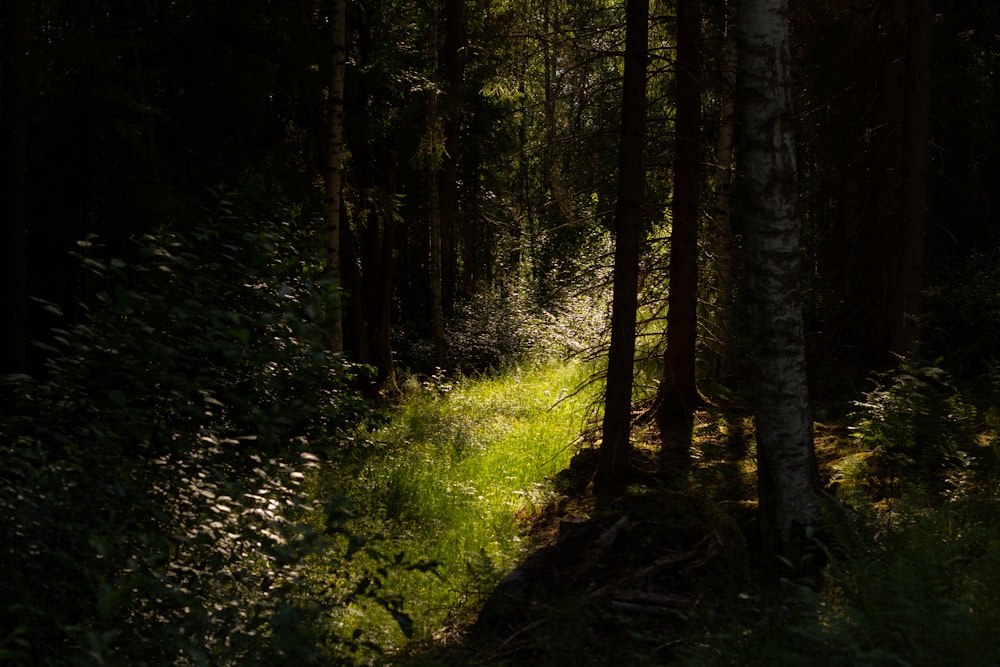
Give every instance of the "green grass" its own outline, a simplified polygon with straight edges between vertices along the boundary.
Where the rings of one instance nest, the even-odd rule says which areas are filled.
[[[451,386],[439,378],[421,385],[411,381],[400,409],[385,426],[364,435],[371,442],[355,465],[329,465],[318,482],[324,493],[346,493],[355,504],[354,530],[363,535],[381,535],[380,550],[393,554],[403,552],[408,560],[429,560],[437,563],[436,574],[390,567],[385,579],[387,589],[404,597],[404,611],[414,619],[414,639],[426,639],[456,614],[468,613],[524,553],[521,534],[527,520],[541,509],[552,493],[546,480],[568,465],[592,395],[572,392],[586,377],[588,370],[578,363],[562,363],[510,372],[495,378],[463,379]],[[365,628],[366,637],[384,647],[398,647],[406,640],[391,616],[381,609],[358,610],[346,622]]]

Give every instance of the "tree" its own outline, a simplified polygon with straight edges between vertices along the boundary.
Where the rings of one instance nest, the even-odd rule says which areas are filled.
[[[341,276],[340,251],[342,195],[342,187],[344,172],[344,91],[346,56],[346,0],[335,0],[332,15],[333,64],[331,85],[329,93],[328,152],[325,199],[327,220],[326,243],[326,271],[335,291],[332,302],[330,344],[331,351],[338,354],[343,352],[343,330],[342,301],[339,293]]]
[[[677,97],[676,101],[673,211],[670,243],[669,288],[667,335],[663,376],[659,386],[657,415],[665,454],[682,467],[687,463],[693,424],[693,414],[698,399],[695,374],[698,280],[698,238],[701,149],[701,23],[700,0],[680,0],[678,4],[676,65]]]
[[[0,159],[2,163],[0,204],[2,219],[0,235],[2,273],[0,291],[0,374],[22,372],[27,368],[26,348],[27,332],[26,296],[27,290],[25,184],[26,156],[26,84],[24,68],[25,38],[25,12],[21,0],[9,0],[3,3],[2,28],[2,43],[0,47],[0,129]]]
[[[438,368],[445,365],[445,339],[443,309],[443,260],[440,188],[444,149],[442,131],[442,124],[439,111],[438,50],[439,19],[438,14],[438,0],[431,0],[429,6],[427,47],[429,80],[427,89],[426,112],[426,125],[423,150],[426,163],[427,179],[429,235],[429,284],[431,299],[431,319],[434,363]]]
[[[929,0],[912,0],[907,4],[905,98],[901,147],[902,159],[899,232],[899,265],[893,297],[891,315],[894,319],[890,328],[890,351],[899,355],[912,354],[919,338],[924,266],[924,248],[928,171],[928,145],[930,112],[931,8]]]
[[[465,0],[445,0],[445,26],[443,64],[443,102],[442,106],[444,154],[440,179],[440,197],[442,224],[442,290],[443,312],[451,312],[456,296],[461,222],[459,201],[460,197],[459,186],[462,180],[459,172],[463,118],[464,71],[467,51],[464,6]]]
[[[735,367],[732,335],[731,335],[734,305],[733,284],[733,235],[731,223],[732,199],[731,183],[735,129],[735,112],[737,57],[738,51],[735,24],[737,0],[727,0],[725,10],[721,68],[719,132],[714,163],[714,204],[709,215],[714,255],[712,266],[716,326],[713,374],[724,382],[732,379]]]
[[[861,353],[861,371],[883,369],[894,364],[892,355],[912,355],[920,333],[928,192],[928,149],[930,126],[930,75],[932,11],[927,1],[877,0],[863,19],[856,10],[820,23],[839,32],[829,39],[836,47],[819,40],[805,56],[807,68],[815,72],[806,83],[813,97],[806,104],[831,109],[812,116],[806,148],[812,165],[814,237],[822,275],[814,302],[847,305],[832,324],[829,336],[856,347]],[[836,76],[828,62],[832,48],[862,53],[838,63]],[[947,219],[965,218],[961,213],[947,213]],[[958,239],[951,235],[945,247]],[[942,144],[941,156],[950,151]]]
[[[607,381],[601,445],[595,483],[602,491],[612,492],[623,488],[630,466],[631,407],[634,364],[638,281],[642,223],[642,208],[644,177],[644,147],[646,92],[646,66],[648,55],[648,0],[628,0],[626,7],[626,39],[618,184],[616,215],[611,339],[608,361]]]
[[[818,510],[818,475],[812,439],[801,303],[800,221],[797,209],[797,172],[793,125],[788,9],[788,0],[749,0],[740,7],[739,100],[742,124],[738,168],[741,209],[747,240],[747,281],[751,312],[752,363],[754,375],[760,530],[765,567],[774,567],[778,555],[797,561],[809,527],[815,524]]]

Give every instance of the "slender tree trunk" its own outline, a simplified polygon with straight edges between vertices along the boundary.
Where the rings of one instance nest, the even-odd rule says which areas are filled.
[[[2,232],[0,236],[0,260],[2,267],[2,285],[0,289],[0,374],[25,372],[27,368],[27,306],[25,171],[26,167],[26,85],[24,62],[26,33],[24,8],[21,0],[6,0],[3,4],[3,26],[0,50],[0,85],[2,89],[0,112],[0,145],[2,165],[2,212]]]
[[[391,345],[392,289],[393,263],[392,259],[393,225],[396,185],[396,156],[391,151],[380,173],[385,173],[384,191],[377,182],[375,159],[367,126],[361,124],[353,134],[357,140],[352,150],[358,187],[363,194],[360,218],[362,257],[361,283],[358,287],[351,286],[351,302],[361,302],[364,320],[358,335],[365,337],[361,348],[364,353],[363,362],[375,367],[377,375],[369,389],[376,392],[394,386],[393,364]],[[360,351],[357,360],[363,361]]]
[[[395,152],[390,150],[385,156],[376,156],[369,119],[371,113],[361,115],[349,136],[358,190],[362,199],[358,218],[361,240],[362,258],[362,284],[358,299],[362,301],[369,362],[378,370],[374,383],[367,388],[373,393],[385,390],[396,391],[395,384],[391,340],[393,265],[393,241],[395,222],[397,160]],[[359,33],[357,55],[359,60],[371,63],[372,24],[363,16],[358,24]],[[380,180],[379,176],[384,176],[384,183]]]
[[[333,70],[329,97],[328,152],[325,199],[327,218],[326,249],[326,272],[333,285],[334,293],[332,299],[330,317],[331,322],[330,349],[335,354],[343,354],[343,323],[341,289],[340,240],[341,234],[341,199],[344,168],[344,89],[346,58],[346,0],[334,0],[333,17]]]
[[[735,129],[736,97],[736,75],[738,63],[738,50],[735,24],[737,7],[737,0],[727,0],[726,23],[722,78],[720,127],[716,153],[714,202],[712,216],[714,262],[713,266],[716,292],[715,299],[717,330],[715,376],[725,381],[731,380],[735,373],[732,327],[734,304],[734,289],[733,236],[731,220],[732,200],[731,180]]]
[[[890,350],[897,355],[911,355],[919,338],[922,302],[927,183],[928,175],[928,151],[930,108],[930,70],[932,13],[929,0],[910,0],[907,5],[907,25],[905,99],[901,147],[902,157],[899,245],[899,265],[895,281],[892,313],[894,318],[890,328]]]
[[[788,0],[748,0],[740,7],[740,99],[743,136],[739,158],[740,195],[747,237],[747,281],[751,304],[752,361],[754,373],[760,528],[765,568],[775,567],[779,555],[799,564],[808,528],[815,524],[818,511],[818,476],[812,440],[801,304],[800,225],[797,209],[798,186],[793,124],[789,39]]]
[[[892,354],[911,354],[919,335],[924,247],[929,121],[930,49],[931,9],[928,1],[878,0],[875,13],[875,42],[879,60],[876,81],[876,97],[871,132],[870,160],[873,190],[871,199],[861,302],[866,333],[866,355],[868,367],[881,368],[893,365]]]
[[[460,217],[459,194],[459,157],[462,152],[461,133],[464,109],[463,98],[464,67],[466,50],[464,0],[446,0],[443,70],[443,100],[442,109],[444,136],[444,152],[441,176],[441,204],[443,239],[443,312],[452,313],[457,293],[462,290],[457,286],[460,247],[463,237],[459,226],[468,222]]]
[[[342,306],[348,327],[345,333],[345,346],[352,354],[352,360],[360,364],[371,364],[370,352],[362,284],[363,279],[357,251],[357,242],[350,224],[341,224],[339,247],[341,275],[345,290],[342,294]],[[347,221],[346,207],[342,199],[340,219]]]
[[[658,422],[661,432],[663,452],[667,460],[683,468],[687,467],[693,424],[693,416],[698,397],[696,388],[695,361],[697,326],[699,201],[701,153],[701,23],[700,0],[679,0],[677,22],[675,151],[673,185],[673,210],[670,253],[667,342],[664,358],[664,370],[658,393]]]
[[[555,33],[560,27],[559,3],[548,0],[545,3],[543,30],[546,42],[543,48],[544,84],[544,110],[545,132],[544,170],[545,186],[557,208],[559,224],[576,225],[575,208],[569,191],[567,187],[558,148],[559,128],[558,106],[559,90],[559,62],[555,48]],[[536,263],[535,269],[543,268]]]
[[[646,68],[648,53],[648,0],[628,0],[626,7],[626,40],[615,239],[611,344],[609,352],[603,433],[595,484],[601,493],[613,493],[624,488],[630,468],[631,397],[633,381],[639,264],[642,228],[642,205],[644,177],[643,153],[645,129],[646,83]]]
[[[862,283],[863,294],[858,301],[863,305],[862,319],[866,333],[865,348],[868,366],[883,367],[889,363],[888,354],[890,342],[890,295],[897,270],[896,235],[899,216],[899,196],[901,189],[901,150],[905,78],[905,0],[876,0],[875,39],[879,62],[876,78],[877,89],[872,121],[870,155],[872,191],[869,217],[870,223],[865,245],[866,253]]]
[[[372,256],[368,263],[369,297],[369,320],[372,360],[378,371],[378,387],[393,389],[395,385],[394,365],[391,344],[392,301],[393,291],[393,251],[397,181],[397,161],[395,152],[390,152],[386,169],[386,191],[384,200],[378,209],[379,231],[368,238]]]
[[[712,264],[715,281],[715,352],[713,376],[725,386],[738,387],[737,351],[734,333],[737,300],[734,235],[732,224],[733,198],[732,175],[736,119],[736,92],[738,61],[737,15],[739,0],[726,0],[726,24],[724,37],[720,127],[716,152],[714,201],[712,218],[713,242],[711,246],[714,253]],[[742,460],[747,454],[746,434],[742,419],[734,411],[725,411],[727,455],[734,460]]]
[[[428,203],[431,316],[434,362],[437,367],[445,367],[445,341],[443,317],[442,269],[443,259],[441,206],[440,197],[441,170],[444,148],[441,144],[441,121],[439,113],[438,70],[438,35],[439,29],[438,0],[432,0],[429,7],[428,42],[428,67],[431,85],[428,90],[426,116],[426,144]]]

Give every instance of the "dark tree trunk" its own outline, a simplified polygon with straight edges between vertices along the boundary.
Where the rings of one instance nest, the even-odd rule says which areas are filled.
[[[366,231],[367,302],[369,306],[369,324],[371,359],[378,372],[377,384],[379,388],[394,388],[395,380],[391,339],[393,281],[393,253],[397,183],[397,166],[395,153],[391,151],[387,159],[385,196],[381,202],[376,202],[376,216]]]
[[[440,368],[445,367],[445,339],[443,305],[443,234],[441,204],[441,169],[444,153],[440,131],[441,120],[439,110],[438,71],[438,41],[439,29],[438,0],[432,0],[429,8],[430,14],[428,22],[428,70],[431,82],[427,93],[425,151],[427,170],[428,220],[429,242],[429,282],[433,355],[433,363]]]
[[[441,208],[443,239],[443,281],[442,296],[444,313],[450,313],[453,308],[457,292],[462,291],[457,287],[459,247],[462,237],[460,230],[461,220],[459,201],[459,157],[462,152],[460,141],[463,116],[463,89],[465,54],[466,50],[465,31],[464,0],[446,0],[443,69],[443,100],[442,109],[445,149],[441,177]]]
[[[914,352],[919,338],[923,283],[924,245],[928,171],[928,148],[930,109],[930,73],[932,13],[929,0],[909,0],[907,16],[905,98],[901,149],[902,179],[901,188],[898,266],[892,311],[894,319],[890,327],[890,351],[898,355],[908,355]]]
[[[762,538],[762,563],[771,570],[783,556],[799,567],[808,529],[815,524],[818,512],[818,475],[812,439],[801,302],[800,223],[797,209],[798,187],[793,125],[788,18],[788,0],[747,0],[740,8],[740,78],[739,99],[742,136],[738,170],[741,208],[747,239],[747,284],[751,308],[751,353],[754,376],[760,530]]]
[[[345,338],[345,348],[351,351],[353,360],[360,364],[370,364],[369,340],[366,323],[365,304],[363,299],[362,276],[357,249],[356,237],[348,220],[346,206],[342,201],[339,249],[341,274],[344,290],[342,297],[345,304],[347,327]]]
[[[657,417],[661,432],[663,452],[667,460],[683,468],[687,466],[697,394],[695,368],[695,355],[697,327],[699,190],[701,182],[701,23],[700,0],[678,0],[676,68],[677,90],[675,132],[675,151],[673,185],[673,209],[670,252],[667,343],[664,359],[664,371],[659,388]]]
[[[331,329],[330,334],[330,350],[337,355],[343,352],[343,310],[340,290],[341,286],[340,244],[341,232],[342,186],[344,170],[344,91],[346,56],[346,0],[335,0],[333,11],[333,30],[332,41],[333,51],[328,128],[328,143],[325,202],[327,219],[326,242],[326,272],[335,289],[330,312]]]
[[[880,368],[888,363],[890,307],[890,298],[898,260],[896,252],[895,234],[899,217],[899,196],[901,189],[901,140],[904,97],[905,61],[905,0],[881,0],[877,2],[875,18],[875,40],[879,58],[876,80],[876,95],[871,132],[870,159],[873,189],[870,202],[869,227],[865,245],[866,255],[862,285],[864,292],[858,301],[863,307],[862,317],[865,333],[866,365]]]
[[[642,205],[644,177],[643,147],[645,130],[646,82],[646,67],[648,52],[648,0],[628,0],[626,7],[626,43],[615,238],[612,317],[602,442],[600,449],[595,484],[601,493],[613,493],[624,488],[630,468],[631,443],[630,438],[639,262],[642,227]]]
[[[870,159],[873,188],[870,209],[862,303],[866,337],[867,365],[876,369],[894,364],[892,355],[911,355],[918,340],[922,298],[928,160],[927,147],[929,134],[931,9],[928,1],[883,0],[878,3],[875,18],[875,41],[880,60],[876,81],[876,98],[871,135]]]
[[[713,370],[713,377],[724,383],[733,381],[735,374],[735,355],[732,331],[735,296],[734,277],[732,214],[732,171],[735,124],[736,76],[738,57],[738,49],[735,24],[736,20],[737,0],[727,0],[725,38],[723,49],[723,67],[720,97],[721,101],[721,115],[714,171],[714,202],[710,218],[713,235],[711,246],[715,257],[711,267],[714,280],[715,332]]]
[[[363,142],[353,150],[359,189],[363,194],[359,224],[361,239],[361,270],[359,283],[348,279],[351,320],[358,328],[354,337],[362,341],[355,356],[359,362],[371,364],[378,374],[369,388],[376,392],[394,384],[391,342],[392,292],[393,265],[392,260],[393,226],[396,172],[395,155],[390,153],[385,166],[386,182],[383,186],[375,181],[375,158],[366,135]],[[363,319],[357,322],[356,303]],[[358,257],[349,258],[345,257],[345,267],[348,260],[357,263]]]
[[[2,268],[2,284],[0,291],[0,374],[27,371],[27,306],[25,173],[26,169],[26,86],[24,62],[26,32],[24,7],[20,0],[6,0],[3,4],[2,44],[0,48],[0,84],[2,91],[0,114],[0,145],[2,165],[2,216],[0,238],[0,264]]]

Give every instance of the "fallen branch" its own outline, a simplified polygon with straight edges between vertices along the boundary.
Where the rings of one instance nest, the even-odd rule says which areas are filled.
[[[631,603],[644,606],[649,605],[661,607],[674,607],[689,606],[693,604],[693,600],[687,597],[660,593],[656,593],[634,589],[620,590],[616,592],[613,598],[613,602]]]
[[[713,531],[690,550],[682,553],[672,553],[659,558],[649,565],[589,593],[589,597],[594,598],[610,597],[618,591],[629,586],[643,579],[667,569],[676,568],[686,574],[704,565],[714,557],[722,545],[722,541],[717,532]]]
[[[632,520],[625,514],[609,528],[602,533],[593,543],[580,566],[575,570],[574,575],[579,576],[587,572],[594,567],[602,560],[616,540],[619,534],[632,526]]]
[[[534,621],[520,628],[508,637],[498,646],[497,650],[502,651],[512,642],[518,637],[528,633],[545,623],[546,619],[542,618]]]
[[[677,617],[677,612],[676,607],[660,607],[653,605],[639,604],[612,600],[610,604],[612,610],[632,614]]]

